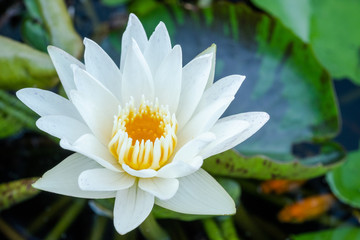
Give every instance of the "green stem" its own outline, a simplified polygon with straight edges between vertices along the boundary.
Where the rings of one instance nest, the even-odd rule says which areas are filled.
[[[35,218],[29,226],[28,229],[29,232],[34,233],[38,231],[45,223],[51,220],[62,211],[65,207],[65,206],[69,204],[73,199],[69,197],[62,197],[59,199],[54,203],[50,206],[49,205],[48,210],[44,211],[36,218]]]
[[[202,221],[205,231],[207,235],[210,240],[225,240],[225,239],[222,235],[221,231],[218,226],[214,218],[206,218],[208,219],[203,219]]]
[[[254,224],[254,223],[243,206],[244,205],[240,204],[237,209],[236,215],[235,216],[235,220],[237,224],[242,230],[250,233],[253,240],[266,240],[267,238],[262,232],[262,230],[258,228],[258,226]]]
[[[237,234],[233,220],[233,218],[229,216],[225,216],[227,217],[221,217],[217,218],[219,219],[220,230],[221,228],[223,235],[224,236],[226,240],[240,240],[239,236]]]
[[[25,238],[23,237],[18,233],[9,225],[1,218],[0,219],[0,232],[1,232],[10,240],[25,240]]]
[[[139,227],[140,230],[144,237],[148,240],[169,240],[170,238],[168,234],[167,234],[165,230],[163,230],[157,222],[155,218],[151,212],[150,214],[147,218]]]
[[[90,237],[90,240],[99,240],[103,239],[106,226],[108,220],[106,217],[97,215],[95,219],[95,223],[92,229]]]
[[[84,206],[85,206],[86,200],[82,199],[77,199],[64,214],[60,220],[52,230],[46,237],[45,240],[55,240],[60,238],[61,236],[66,230],[73,222],[80,213]]]

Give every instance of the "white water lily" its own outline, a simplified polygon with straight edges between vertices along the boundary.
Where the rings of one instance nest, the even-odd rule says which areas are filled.
[[[150,213],[154,204],[180,213],[217,215],[234,214],[236,210],[234,202],[225,190],[205,171],[201,167],[205,158],[234,147],[255,133],[269,119],[268,114],[261,112],[242,113],[219,119],[231,102],[245,77],[238,75],[232,75],[221,79],[213,84],[215,60],[215,44],[183,67],[181,47],[177,45],[172,47],[167,29],[161,21],[149,39],[137,17],[131,13],[122,41],[121,62],[119,68],[96,43],[88,39],[84,39],[85,49],[84,64],[56,47],[49,47],[48,51],[67,95],[67,99],[48,91],[32,88],[23,89],[17,92],[18,98],[42,117],[36,123],[40,129],[60,139],[61,147],[76,152],[44,174],[33,186],[39,189],[65,195],[90,199],[115,198],[114,215],[114,225],[119,234],[125,234],[140,225]]]

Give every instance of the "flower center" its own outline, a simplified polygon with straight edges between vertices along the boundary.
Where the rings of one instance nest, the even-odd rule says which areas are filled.
[[[108,147],[110,151],[116,158],[120,164],[124,163],[136,170],[147,169],[152,169],[157,170],[166,164],[174,150],[177,140],[176,134],[177,128],[177,122],[174,114],[170,115],[168,108],[159,105],[157,100],[153,103],[145,100],[143,96],[139,109],[135,109],[132,97],[123,109],[119,105],[119,114],[115,118],[111,141],[109,143]]]

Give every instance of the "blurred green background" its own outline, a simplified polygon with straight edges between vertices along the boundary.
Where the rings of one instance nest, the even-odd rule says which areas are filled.
[[[197,1],[113,0],[12,0],[0,0],[0,148],[2,155],[0,165],[0,238],[19,239],[235,239],[284,239],[290,236],[294,239],[359,239],[360,175],[360,154],[359,148],[360,128],[360,30],[360,0],[271,0],[221,1],[201,0]],[[235,149],[205,160],[204,168],[217,178],[238,204],[236,216],[211,218],[176,214],[157,207],[150,218],[137,230],[125,236],[119,236],[114,232],[110,218],[111,201],[84,201],[36,191],[30,187],[32,181],[71,153],[60,148],[56,140],[40,132],[35,126],[37,116],[14,96],[14,92],[25,87],[39,87],[65,95],[46,50],[47,45],[55,45],[82,60],[83,50],[82,38],[87,37],[99,43],[116,63],[120,62],[121,37],[131,11],[140,18],[149,36],[160,20],[166,24],[173,43],[182,45],[184,65],[214,42],[217,46],[216,79],[232,74],[240,74],[248,76],[225,115],[249,111],[266,111],[272,118],[260,131]],[[281,222],[276,217],[281,208],[300,199],[327,193],[334,193],[337,198],[329,211],[299,224]],[[304,186],[283,195],[266,194],[257,190],[264,179],[307,180]]]

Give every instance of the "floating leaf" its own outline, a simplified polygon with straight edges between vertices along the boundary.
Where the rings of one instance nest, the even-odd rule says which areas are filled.
[[[270,1],[264,0],[252,0],[256,5],[280,19],[286,26],[293,30],[296,34],[313,47],[315,54],[323,65],[330,71],[331,75],[337,78],[350,78],[360,85],[360,60],[359,56],[360,40],[360,33],[358,25],[360,21],[360,2],[356,0],[346,0],[342,1],[334,0],[321,1],[317,0],[304,0],[300,1],[296,0],[274,0]]]
[[[294,240],[325,240],[323,239],[330,240],[339,240],[337,239],[355,240],[360,239],[360,228],[352,227],[343,227],[341,228],[337,228],[337,229],[321,231],[310,233],[301,234],[292,236],[291,239]]]
[[[360,180],[359,176],[360,162],[360,150],[349,153],[347,159],[345,163],[339,167],[334,169],[327,174],[327,181],[329,184],[333,193],[342,201],[354,207],[360,208]]]
[[[38,178],[27,178],[29,179],[24,179],[13,181],[8,183],[4,183],[0,184],[0,211],[9,208],[14,205],[24,201],[36,195],[39,191],[31,186],[37,179]]]
[[[30,87],[49,88],[55,85],[58,81],[56,72],[48,55],[32,48],[28,46],[5,37],[0,36],[0,44],[1,48],[0,55],[0,88],[7,89],[12,89],[16,90],[25,87]]]
[[[211,157],[205,160],[204,163],[203,168],[213,175],[227,176],[231,177],[252,178],[267,180],[268,179],[288,179],[299,180],[313,178],[324,174],[329,171],[329,170],[338,166],[342,163],[340,160],[344,159],[345,153],[340,149],[338,149],[339,146],[335,145],[332,150],[330,149],[318,156],[300,160],[298,159],[291,162],[283,162],[275,161],[264,156],[259,155],[248,157],[242,155],[233,150],[229,150],[220,154]]]

